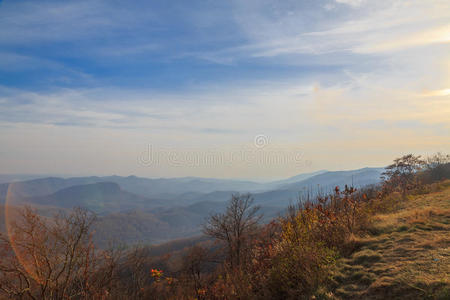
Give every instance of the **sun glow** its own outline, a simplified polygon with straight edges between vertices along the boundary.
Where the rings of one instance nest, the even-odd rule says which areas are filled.
[[[427,91],[421,94],[424,96],[446,96],[450,95],[450,88],[445,89],[431,91]]]

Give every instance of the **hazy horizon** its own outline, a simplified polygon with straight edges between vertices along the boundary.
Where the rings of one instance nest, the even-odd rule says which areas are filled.
[[[105,177],[109,176],[130,177],[136,176],[134,177],[153,179],[174,179],[191,178],[214,179],[232,180],[245,181],[251,181],[263,183],[280,180],[286,179],[300,175],[309,174],[319,172],[329,172],[346,171],[350,171],[362,169],[367,168],[384,168],[384,166],[363,166],[365,167],[350,169],[337,169],[333,170],[325,169],[314,170],[306,172],[297,173],[283,177],[266,178],[262,177],[247,178],[241,177],[212,177],[190,176],[180,176],[166,177],[156,176],[152,177],[146,176],[140,176],[133,174],[74,174],[40,173],[31,174],[17,173],[0,173],[0,177],[3,176],[16,176],[19,178],[22,176],[26,177],[35,178],[58,177],[63,178],[86,177]]]

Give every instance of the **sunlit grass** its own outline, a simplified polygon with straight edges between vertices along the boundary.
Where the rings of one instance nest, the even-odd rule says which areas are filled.
[[[372,234],[360,238],[356,241],[361,245],[360,249],[347,258],[342,258],[338,264],[338,269],[334,275],[337,287],[335,293],[337,298],[354,299],[358,298],[371,299],[380,299],[384,297],[394,298],[398,297],[414,299],[418,297],[434,299],[448,299],[450,282],[450,180],[433,188],[438,191],[420,195],[411,196],[402,202],[398,211],[375,215],[374,220]]]

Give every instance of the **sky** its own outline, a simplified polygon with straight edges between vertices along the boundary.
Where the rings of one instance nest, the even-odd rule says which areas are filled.
[[[363,0],[159,1],[120,1],[116,0],[40,1],[2,0],[0,6],[0,173],[88,175],[134,175],[152,177],[195,176],[225,178],[281,178],[321,169],[335,170],[387,165],[394,158],[409,153],[428,155],[438,151],[450,153],[450,1]]]

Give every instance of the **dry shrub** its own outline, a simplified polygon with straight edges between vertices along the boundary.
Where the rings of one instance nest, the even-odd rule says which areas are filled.
[[[321,212],[317,209],[305,209],[300,211],[294,216],[282,222],[282,230],[280,240],[275,246],[274,254],[272,263],[273,265],[269,272],[267,287],[270,295],[275,296],[281,299],[296,299],[309,298],[328,277],[329,269],[334,262],[336,255],[336,251],[328,247],[317,235],[320,231],[321,222],[320,224]]]
[[[299,299],[308,298],[317,293],[328,280],[330,275],[330,271],[339,253],[347,255],[357,249],[358,244],[353,236],[369,225],[369,201],[366,194],[346,186],[343,191],[336,187],[334,194],[326,196],[318,196],[315,202],[307,201],[289,209],[287,216],[279,220],[279,230],[271,230],[276,233],[266,243],[258,243],[254,250],[255,255],[250,273],[254,296],[259,299],[273,298],[282,299]]]
[[[326,246],[335,249],[340,250],[343,244],[348,241],[350,236],[357,234],[365,230],[370,225],[371,203],[365,192],[358,192],[355,188],[346,186],[342,192],[337,186],[333,195],[319,196],[315,202],[308,202],[304,203],[299,206],[299,211],[312,210],[316,211],[318,217],[315,228],[315,235],[316,239],[324,242]]]
[[[371,213],[373,214],[378,213],[389,213],[398,210],[401,206],[403,202],[405,199],[401,194],[400,192],[390,192],[392,193],[385,194],[371,200],[370,205],[369,203]]]

